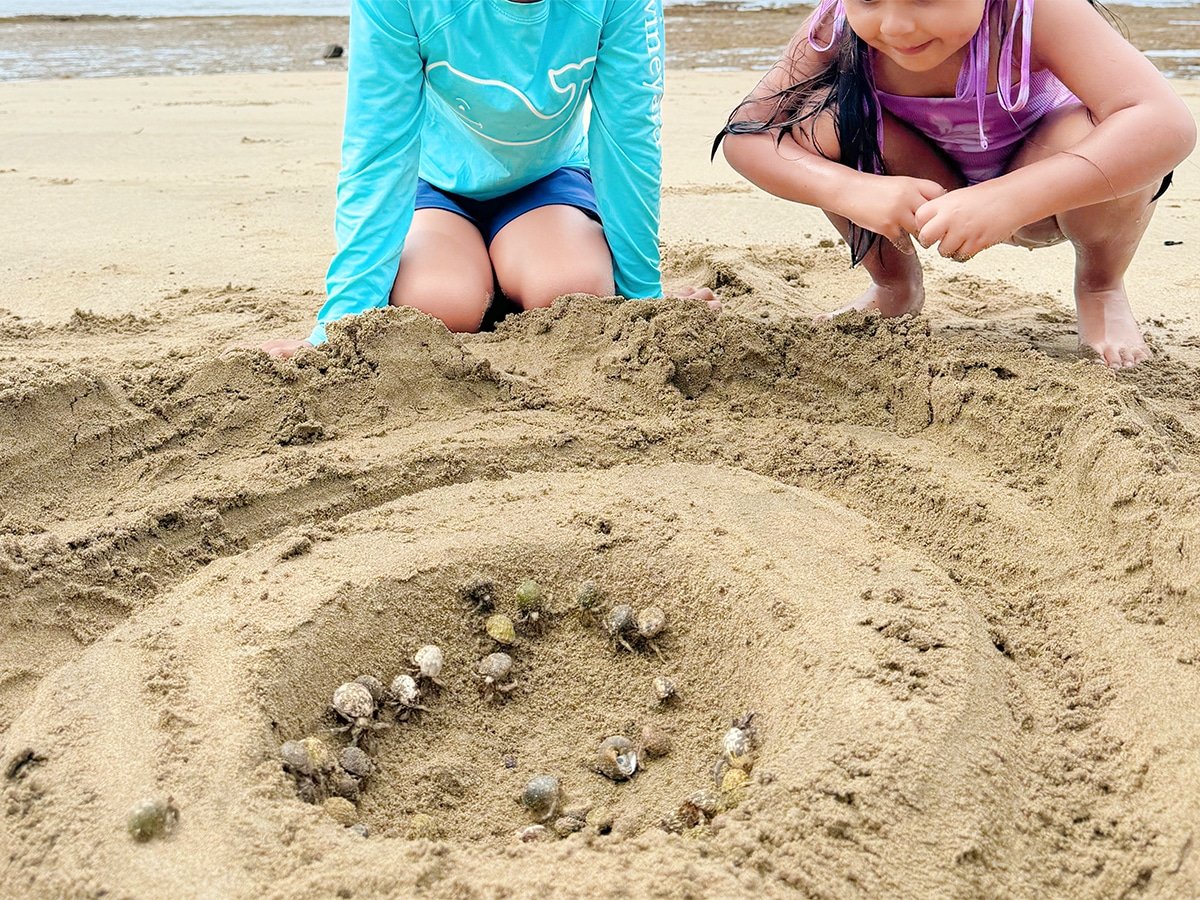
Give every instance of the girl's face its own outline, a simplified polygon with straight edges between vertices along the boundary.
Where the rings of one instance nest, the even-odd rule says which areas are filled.
[[[933,70],[956,54],[968,44],[979,28],[984,12],[986,0],[843,0],[848,26],[873,49],[882,54],[907,71],[922,72]]]

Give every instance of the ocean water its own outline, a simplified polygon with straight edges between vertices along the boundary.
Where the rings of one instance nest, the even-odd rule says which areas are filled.
[[[281,0],[277,2],[255,2],[251,0],[0,0],[0,18],[30,15],[64,15],[181,16],[269,15],[286,16],[343,16],[348,14],[350,0]],[[1120,4],[1156,7],[1200,8],[1200,4],[1191,0],[1119,0]],[[798,0],[733,0],[746,9],[797,5]],[[703,4],[712,0],[663,0],[666,6]]]

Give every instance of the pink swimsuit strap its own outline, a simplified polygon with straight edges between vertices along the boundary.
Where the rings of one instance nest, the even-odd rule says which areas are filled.
[[[1012,7],[1011,21],[1001,43],[998,73],[997,95],[1002,108],[1009,112],[1021,111],[1029,100],[1031,77],[1032,14],[1034,0],[988,0],[980,26],[970,42],[956,87],[956,99],[963,101],[975,100],[981,148],[987,150],[989,145],[985,121],[987,90],[990,66],[992,18],[1000,19],[1008,2]],[[810,24],[809,44],[819,51],[831,50],[840,38],[847,24],[843,0],[821,0]],[[816,35],[817,26],[833,17],[833,35],[823,46]],[[1013,70],[1018,61],[1019,52],[1020,80],[1014,85]]]

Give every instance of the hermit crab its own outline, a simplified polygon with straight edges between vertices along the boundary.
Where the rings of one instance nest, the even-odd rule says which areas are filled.
[[[480,677],[480,691],[485,700],[497,702],[504,699],[507,695],[518,687],[518,683],[511,678],[512,674],[513,662],[508,654],[497,652],[484,657],[480,662],[477,668],[477,672]]]
[[[333,694],[332,707],[337,717],[346,724],[332,728],[335,732],[349,732],[352,743],[358,743],[363,734],[369,734],[389,728],[390,724],[377,721],[378,706],[368,687],[358,682],[348,682],[339,686]]]
[[[656,676],[653,681],[653,690],[658,704],[665,704],[672,700],[676,695],[677,690],[674,681],[666,676]]]
[[[441,688],[445,686],[440,677],[443,668],[444,658],[442,650],[437,645],[424,645],[414,655],[412,659],[412,673],[417,679],[419,684],[425,688]]]
[[[175,828],[179,818],[179,810],[170,796],[164,800],[159,798],[146,799],[138,802],[129,813],[126,826],[131,837],[138,842],[146,842],[158,837],[166,836]]]
[[[487,618],[484,624],[484,629],[489,638],[502,646],[510,646],[516,642],[515,626],[511,618],[503,614],[493,614]]]
[[[495,588],[493,582],[482,576],[476,575],[460,587],[459,593],[465,607],[477,615],[488,615],[495,609]]]
[[[535,634],[540,633],[547,623],[548,611],[545,606],[543,588],[535,581],[530,579],[523,582],[517,588],[515,597],[517,612],[516,622]]]
[[[604,617],[603,626],[608,636],[613,651],[622,648],[632,652],[633,648],[628,639],[636,632],[636,619],[632,607],[624,604],[620,604],[613,607]]]
[[[580,584],[576,593],[576,602],[581,614],[589,620],[599,607],[603,599],[601,590],[595,581],[589,579]]]
[[[602,741],[596,753],[594,762],[596,770],[601,774],[614,781],[624,781],[632,778],[638,769],[639,759],[637,748],[627,738],[620,736],[611,736]]]
[[[637,613],[635,621],[636,632],[638,641],[653,651],[661,660],[662,654],[654,639],[659,637],[666,628],[666,616],[664,611],[655,605],[644,609]]]
[[[562,802],[562,793],[559,779],[548,775],[539,775],[530,780],[525,787],[521,797],[522,804],[528,811],[536,823],[544,823],[554,818]]]
[[[749,771],[753,763],[753,753],[756,737],[756,733],[752,723],[755,716],[754,712],[748,712],[733,721],[732,726],[724,735],[722,741],[722,758],[733,768]]]
[[[399,721],[407,721],[416,711],[427,711],[427,707],[421,704],[421,690],[415,678],[409,674],[401,673],[394,677],[389,689],[387,702],[394,710]]]

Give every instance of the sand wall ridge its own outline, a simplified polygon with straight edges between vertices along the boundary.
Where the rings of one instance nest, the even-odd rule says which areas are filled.
[[[332,327],[330,344],[286,364],[250,354],[149,356],[138,350],[173,319],[75,323],[110,349],[70,363],[52,358],[61,331],[27,322],[7,326],[29,352],[0,370],[0,424],[12,439],[1,453],[0,586],[12,600],[0,654],[0,697],[7,891],[44,896],[205,884],[229,896],[386,896],[417,888],[430,897],[540,892],[687,895],[885,894],[1184,895],[1200,885],[1193,845],[1200,742],[1196,429],[1182,400],[1195,373],[1176,360],[1152,387],[986,336],[932,332],[926,320],[846,319],[826,328],[774,317],[713,316],[691,304],[569,298],[477,337],[454,337],[417,314],[390,310]],[[358,805],[373,834],[363,841],[300,801],[274,758],[280,742],[323,728],[332,687],[361,672],[391,676],[417,646],[434,640],[447,650],[447,686],[423,715],[378,737],[379,776]],[[542,638],[522,638],[516,656],[521,686],[506,705],[485,705],[472,682],[481,639],[455,588],[484,569],[506,597],[524,577],[538,578],[559,615]],[[756,711],[762,749],[745,800],[702,836],[667,834],[657,823],[685,793],[704,785],[722,729],[748,708]],[[613,596],[663,605],[672,623],[665,656],[614,653],[572,610],[575,588],[588,576]],[[519,787],[540,770],[559,774],[570,797],[613,808],[614,831],[519,846]],[[672,732],[675,749],[628,785],[611,785],[586,767],[595,740],[648,721]],[[120,825],[136,798],[155,791],[175,796],[182,824],[167,841],[135,846]],[[745,291],[795,290],[824,255],[778,257],[762,251],[739,272]],[[682,250],[673,265],[710,273],[728,266],[726,253]],[[647,683],[665,669],[681,686],[677,705],[653,707]],[[435,818],[440,840],[408,840],[405,827],[418,812]]]

